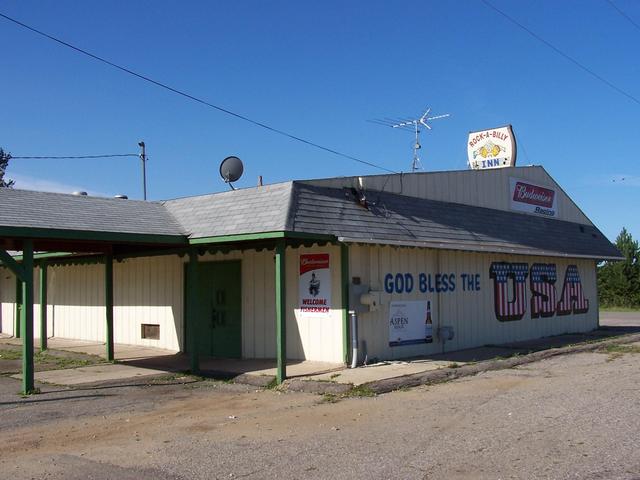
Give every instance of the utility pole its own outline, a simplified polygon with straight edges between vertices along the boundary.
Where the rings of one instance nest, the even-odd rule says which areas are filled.
[[[146,202],[147,198],[147,194],[146,175],[146,160],[147,160],[146,156],[145,143],[144,141],[140,141],[138,144],[141,148],[140,158],[142,162],[143,184],[143,198]]]

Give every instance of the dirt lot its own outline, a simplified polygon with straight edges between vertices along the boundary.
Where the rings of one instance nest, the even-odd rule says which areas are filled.
[[[16,479],[46,478],[57,479],[318,478],[350,479],[357,478],[405,479],[434,478],[640,478],[640,345],[609,352],[566,355],[515,369],[487,373],[443,384],[365,398],[334,399],[308,394],[259,391],[245,387],[207,381],[181,385],[161,381],[151,385],[54,391],[24,399],[16,395],[20,385],[15,380],[0,376],[0,477]]]

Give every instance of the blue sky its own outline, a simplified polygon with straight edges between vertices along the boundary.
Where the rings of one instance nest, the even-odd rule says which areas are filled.
[[[429,105],[435,113],[451,113],[452,117],[434,122],[432,131],[423,136],[423,162],[426,170],[465,169],[467,132],[512,123],[519,145],[518,164],[542,164],[611,240],[625,226],[640,238],[638,151],[640,105],[600,83],[477,0],[450,2],[333,1],[313,2],[256,1],[198,2],[130,1],[99,2],[59,1],[2,1],[0,12],[120,64],[246,116],[393,170],[410,169],[412,135],[368,123],[367,119],[416,115]],[[218,175],[219,161],[229,155],[238,155],[245,161],[245,174],[238,186],[253,186],[261,174],[268,184],[289,179],[381,173],[376,169],[300,144],[175,95],[99,63],[0,19],[1,91],[0,145],[14,155],[71,155],[138,152],[137,142],[143,138],[148,147],[148,186],[151,200],[227,190]],[[491,0],[498,7],[618,87],[640,99],[640,30],[619,14],[606,0],[524,1]],[[83,189],[95,194],[142,197],[140,165],[136,158],[91,160],[13,160],[7,173],[22,187],[64,191]],[[640,1],[613,0],[615,5],[640,24]]]

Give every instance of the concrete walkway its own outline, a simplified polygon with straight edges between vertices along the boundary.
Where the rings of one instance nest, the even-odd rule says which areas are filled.
[[[109,382],[184,372],[189,370],[189,358],[187,354],[151,347],[115,344],[114,353],[117,363],[103,363],[95,365],[61,369],[50,369],[35,372],[35,379],[40,382],[71,386],[90,383]],[[266,386],[276,377],[276,359],[232,359],[200,357],[200,372],[206,376],[229,379],[258,386]],[[72,355],[89,355],[105,359],[106,355],[105,343],[58,338],[49,338],[47,353],[62,357],[65,351]],[[287,364],[287,373],[289,377],[298,377],[325,373],[343,369],[345,365],[323,362],[289,360]],[[3,335],[0,339],[0,343],[17,347],[23,344],[21,339]],[[19,371],[20,360],[13,360],[11,366],[12,372]],[[21,378],[21,374],[15,374],[13,378]],[[36,339],[34,350],[38,351]]]
[[[564,347],[568,345],[626,334],[640,332],[640,313],[602,312],[601,317],[602,329],[582,334],[570,334],[502,345],[488,346],[407,360],[382,362],[353,369],[346,368],[341,364],[305,361],[288,361],[287,373],[299,390],[322,391],[319,386],[329,387],[333,385],[344,391],[356,386],[391,380],[396,378],[414,376],[442,370],[459,368],[481,362],[527,354],[538,351]],[[71,386],[89,383],[109,382],[184,372],[189,369],[189,360],[186,354],[150,347],[115,344],[116,364],[104,364],[65,369],[36,372],[36,381]],[[272,359],[224,359],[201,357],[200,364],[202,373],[207,376],[229,379],[258,386],[267,386],[276,376],[276,362]],[[50,349],[69,352],[105,357],[104,343],[52,338],[48,340]],[[20,345],[21,339],[9,338],[0,335],[0,343]]]
[[[567,334],[544,338],[492,346],[487,346],[463,350],[402,361],[390,361],[359,367],[355,369],[344,369],[337,372],[306,376],[295,382],[297,390],[305,390],[305,382],[328,382],[341,386],[359,386],[405,376],[424,374],[443,369],[459,368],[471,364],[492,361],[498,359],[524,355],[545,350],[557,349],[576,344],[613,337],[640,332],[640,313],[627,315],[623,326],[610,319],[601,329],[590,332],[575,334]],[[317,385],[308,388],[308,390],[317,392],[322,390]],[[342,391],[342,388],[327,388],[327,391]]]

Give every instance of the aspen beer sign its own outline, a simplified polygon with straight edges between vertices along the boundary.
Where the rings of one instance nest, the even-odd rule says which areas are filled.
[[[390,303],[389,314],[389,346],[394,347],[399,346],[420,344],[433,342],[433,324],[430,299],[425,301],[394,301]]]
[[[557,204],[557,192],[550,187],[534,184],[528,181],[521,180],[514,178],[510,178],[510,206],[512,210],[552,217],[556,217],[558,213]]]
[[[470,132],[468,139],[468,162],[471,169],[489,169],[515,166],[517,152],[515,138],[511,126],[506,126],[480,131]]]
[[[331,282],[330,255],[327,253],[319,253],[315,254],[301,254],[299,265],[299,308],[300,312],[309,316],[325,316],[330,313],[331,303]]]

